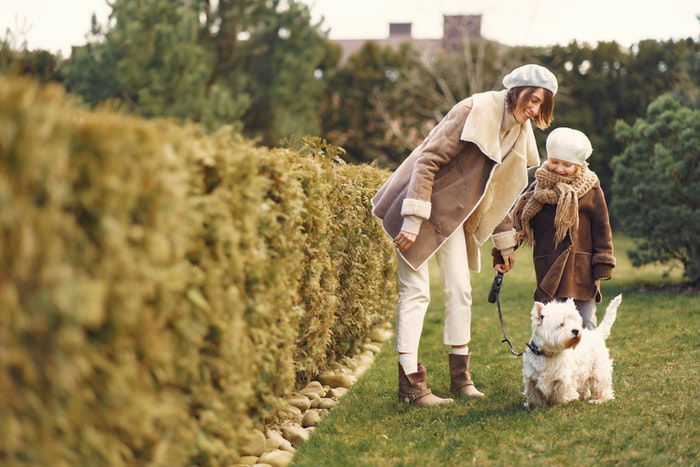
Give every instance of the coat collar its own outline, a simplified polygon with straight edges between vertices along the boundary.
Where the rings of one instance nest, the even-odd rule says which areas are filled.
[[[507,91],[503,90],[499,92],[495,91],[474,94],[472,98],[472,108],[464,124],[460,138],[461,140],[471,142],[477,145],[483,154],[498,164],[502,162],[505,155],[501,154],[500,141],[500,132],[505,110],[505,99]],[[540,162],[536,143],[530,121],[520,125],[520,134],[514,148],[524,148],[523,153],[516,150],[512,151],[516,156],[525,159],[528,167],[538,166]],[[522,141],[525,145],[518,145]]]

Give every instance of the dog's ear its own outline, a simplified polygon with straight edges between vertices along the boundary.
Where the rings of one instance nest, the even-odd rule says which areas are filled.
[[[575,303],[573,298],[569,297],[566,302],[567,305],[575,307]]]
[[[545,307],[544,303],[539,302],[535,302],[531,312],[533,323],[538,322],[536,323],[541,323],[542,319],[543,321],[544,316],[542,312]]]

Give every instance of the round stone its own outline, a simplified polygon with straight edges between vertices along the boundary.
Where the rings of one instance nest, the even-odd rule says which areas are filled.
[[[321,417],[319,411],[314,409],[307,411],[302,420],[302,426],[306,428],[311,427],[315,427],[321,421]]]
[[[309,438],[309,433],[300,426],[298,425],[286,425],[282,428],[282,432],[284,436],[294,447],[298,446]]]
[[[330,409],[334,407],[337,403],[335,400],[327,398],[323,398],[325,399],[322,399],[319,405],[319,408],[324,409]]]
[[[317,396],[321,397],[326,394],[325,393],[326,391],[323,387],[319,386],[320,387],[307,387],[300,391],[300,394],[307,397],[307,398],[311,398]]]
[[[378,328],[374,328],[370,333],[369,337],[376,342],[383,343],[387,341],[392,337],[393,333],[391,330],[387,329]]]
[[[267,440],[267,450],[269,451],[279,449],[285,450],[286,451],[295,452],[294,448],[288,440],[284,438],[280,432],[276,430],[267,430],[266,434]]]
[[[240,451],[240,455],[244,457],[251,456],[259,457],[265,450],[267,443],[265,436],[261,431],[257,430],[253,430],[250,434],[247,442],[243,444]]]
[[[287,465],[292,461],[293,455],[291,452],[280,450],[276,450],[264,454],[260,457],[259,462],[268,464],[274,467],[283,467]]]
[[[329,373],[325,373],[319,377],[323,383],[328,385],[332,388],[343,387],[347,388],[351,386],[352,380],[349,375],[335,374]]]
[[[348,389],[346,388],[334,388],[329,391],[329,396],[337,399],[341,397],[347,393]]]
[[[301,397],[295,397],[289,400],[290,405],[299,409],[303,412],[309,409],[310,405],[310,399],[304,396],[299,396]]]

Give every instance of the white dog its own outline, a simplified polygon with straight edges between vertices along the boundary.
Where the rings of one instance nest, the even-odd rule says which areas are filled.
[[[532,338],[523,356],[523,366],[524,394],[527,400],[526,407],[535,408],[550,405],[564,404],[577,399],[583,399],[589,396],[591,390],[593,396],[592,403],[601,403],[614,398],[612,383],[612,361],[605,343],[615,319],[617,310],[622,298],[620,294],[608,304],[603,320],[595,330],[584,329],[581,318],[572,299],[562,302],[552,302],[545,305],[536,301],[532,311]]]

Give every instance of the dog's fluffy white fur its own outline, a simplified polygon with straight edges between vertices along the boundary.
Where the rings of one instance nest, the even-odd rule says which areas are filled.
[[[525,406],[531,408],[562,404],[592,396],[591,403],[605,402],[614,398],[612,383],[612,363],[605,341],[609,334],[622,298],[619,294],[608,305],[603,320],[595,330],[583,329],[582,320],[572,299],[562,302],[551,302],[547,304],[536,302],[532,310],[532,334],[531,345],[544,355],[537,355],[531,348],[527,348],[523,357],[523,366],[524,394],[527,400]]]

